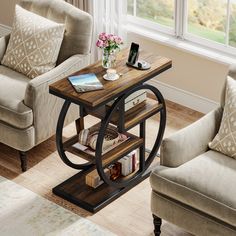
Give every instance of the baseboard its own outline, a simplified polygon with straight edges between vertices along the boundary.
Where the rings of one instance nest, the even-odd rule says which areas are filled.
[[[0,24],[0,37],[2,37],[10,33],[11,31],[11,27],[10,27],[6,25]]]
[[[192,109],[206,114],[207,113],[212,110],[219,106],[219,103],[192,93],[175,87],[164,83],[153,79],[154,80],[149,81],[148,83],[159,89],[160,91],[163,95],[165,99],[169,100],[174,102]]]

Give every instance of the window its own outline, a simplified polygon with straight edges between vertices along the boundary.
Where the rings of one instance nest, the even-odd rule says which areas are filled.
[[[207,46],[231,53],[236,54],[236,0],[128,0],[128,13],[130,21],[141,26],[162,32],[171,34],[178,37]]]
[[[140,24],[147,26],[147,24],[149,28],[156,28],[161,31],[172,33],[174,32],[174,28],[175,22],[174,23],[175,9],[175,0],[158,0],[160,1],[152,0],[128,0],[128,14],[134,17],[130,18],[130,19],[135,22],[136,22],[137,18]]]

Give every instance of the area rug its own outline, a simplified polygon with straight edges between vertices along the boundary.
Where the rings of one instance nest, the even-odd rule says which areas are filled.
[[[114,234],[105,229],[104,229],[88,220],[77,215],[49,201],[26,189],[0,176],[0,236],[68,236],[113,236]]]

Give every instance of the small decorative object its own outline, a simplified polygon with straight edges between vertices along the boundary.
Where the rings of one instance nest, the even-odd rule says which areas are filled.
[[[118,36],[111,34],[107,34],[103,32],[104,33],[99,34],[98,40],[95,45],[103,50],[102,62],[102,66],[107,69],[115,67],[116,59],[116,54],[119,49],[120,49],[120,45],[124,44],[123,43],[122,39]]]
[[[119,75],[117,74],[115,69],[109,68],[111,69],[107,69],[107,72],[106,70],[107,73],[102,77],[106,80],[111,81],[117,80],[119,77]]]
[[[108,168],[110,171],[110,179],[114,181],[115,180],[120,177],[121,173],[121,163],[117,162],[118,163],[115,163],[109,166]]]
[[[96,149],[96,145],[99,131],[99,127],[94,128],[92,127],[90,128],[81,130],[78,136],[78,139],[79,143],[85,146],[88,146],[94,150]],[[105,134],[104,139],[102,150],[103,152],[122,141],[127,139],[127,136],[123,134],[117,132],[115,128],[111,128],[109,126],[106,130]]]
[[[105,183],[101,179],[97,171],[97,169],[94,169],[94,170],[87,174],[85,178],[85,180],[86,184],[90,186],[91,187],[96,188],[102,184]],[[107,167],[105,170],[104,168],[104,171],[107,177],[110,178],[110,171]]]
[[[125,100],[125,105],[124,103],[125,107],[124,106],[126,112],[127,111],[132,108],[133,108],[137,105],[142,103],[142,102],[146,101],[147,95],[146,96],[146,91],[144,90],[139,90],[135,92],[128,96]],[[113,104],[115,100],[111,100],[113,101],[107,103],[107,106],[111,107]],[[143,104],[145,104],[144,102]]]

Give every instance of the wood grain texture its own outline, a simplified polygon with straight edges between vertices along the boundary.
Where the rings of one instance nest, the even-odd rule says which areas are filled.
[[[113,163],[117,161],[120,157],[125,155],[135,149],[136,149],[142,145],[143,141],[139,138],[134,135],[128,133],[124,133],[129,136],[129,139],[119,145],[106,153],[102,156],[102,161],[104,168]],[[70,145],[72,145],[79,141],[78,140],[77,134],[70,139],[65,142],[64,147],[64,149],[67,151],[79,156],[80,157],[95,164],[95,156],[94,156],[76,148]]]
[[[151,189],[149,179],[144,180],[144,181],[100,211],[96,214],[92,214],[54,195],[51,190],[55,186],[78,172],[66,166],[60,159],[57,152],[55,142],[55,136],[54,136],[29,151],[28,156],[28,171],[21,173],[20,162],[17,151],[3,144],[0,144],[0,175],[15,182],[20,185],[65,208],[70,210],[75,213],[90,220],[95,223],[110,230],[119,236],[127,235],[144,236],[153,236],[153,221],[150,209],[150,195]],[[203,116],[203,114],[171,102],[167,102],[167,125],[165,133],[165,138],[177,131],[189,125]],[[183,230],[167,222],[163,221],[162,228],[162,236],[191,236]],[[146,134],[148,148],[150,149],[152,145],[156,135],[153,128],[158,120],[158,114],[148,119],[147,126],[148,131]],[[71,137],[73,133],[76,134],[76,127],[72,124],[66,127],[63,134],[66,138]],[[98,122],[97,118],[89,117],[86,121],[85,126],[88,127]],[[82,163],[83,161],[73,154],[69,154],[70,159],[76,162]],[[136,127],[129,131],[136,135],[140,132]],[[21,204],[27,204],[26,201]]]
[[[65,78],[49,86],[50,93],[65,99],[69,99],[74,102],[78,104],[83,104],[92,108],[96,107],[109,101],[113,99],[119,95],[126,92],[126,90],[131,88],[138,84],[140,84],[168,69],[172,66],[172,62],[170,59],[149,53],[145,52],[140,52],[140,57],[145,60],[151,64],[151,69],[147,70],[138,70],[134,68],[130,67],[126,65],[126,61],[128,57],[128,51],[127,49],[120,52],[117,58],[117,65],[116,67],[117,73],[121,73],[122,75],[118,80],[114,81],[105,81],[102,76],[106,74],[106,70],[101,65],[101,61],[91,65],[73,74],[76,75],[91,73],[95,73],[97,77],[104,86],[104,90],[93,91],[84,93],[80,93],[76,92],[70,83],[67,78]]]
[[[125,112],[124,123],[124,128],[127,130],[136,125],[142,120],[147,118],[158,112],[162,107],[162,104],[159,104],[156,100],[149,98],[147,98],[147,100],[139,104]],[[95,110],[89,111],[91,110],[87,110],[88,113],[95,116],[96,117],[100,118],[104,118],[109,108],[108,106],[103,106]],[[115,125],[119,125],[118,124],[120,116],[119,110],[113,114],[113,115],[111,119],[111,123]]]
[[[104,183],[99,186],[100,187],[94,188],[88,186],[85,182],[86,175],[90,172],[94,170],[94,167],[92,167],[86,171],[82,171],[68,179],[59,185],[53,188],[53,193],[59,196],[72,202],[77,205],[83,206],[83,208],[91,212],[96,212],[106,206],[119,197],[123,194],[130,190],[133,186],[137,184],[137,183],[133,184],[129,184],[127,187],[119,189],[113,187]],[[137,182],[139,183],[143,181],[144,179],[148,178],[150,173],[144,172]],[[132,178],[136,172],[134,172],[129,175],[125,177],[119,178],[125,180]]]

